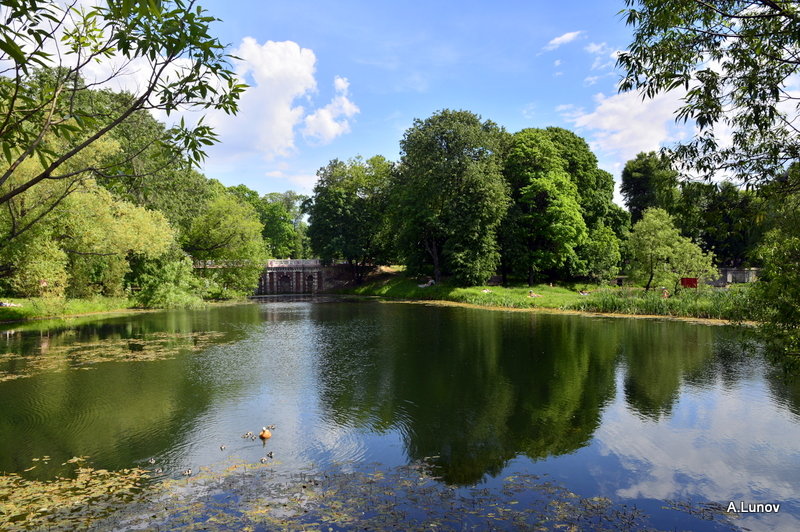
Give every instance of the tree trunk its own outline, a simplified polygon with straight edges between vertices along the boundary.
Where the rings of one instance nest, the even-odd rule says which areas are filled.
[[[435,239],[432,243],[432,257],[434,269],[434,280],[437,284],[440,282],[441,274],[439,261],[438,250]]]

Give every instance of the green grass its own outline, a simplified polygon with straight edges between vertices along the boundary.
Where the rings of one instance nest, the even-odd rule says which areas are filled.
[[[19,304],[19,307],[0,307],[0,322],[17,321],[82,314],[105,312],[130,308],[134,306],[134,302],[127,298],[97,297],[90,299],[31,298],[27,299],[0,298],[0,301]]]
[[[748,312],[751,297],[748,286],[736,286],[729,289],[713,289],[709,287],[699,290],[686,289],[668,298],[662,298],[659,291],[646,292],[640,288],[601,287],[585,284],[574,284],[551,286],[542,283],[531,288],[526,285],[503,287],[497,286],[457,287],[444,283],[423,288],[418,286],[418,281],[408,278],[401,274],[381,274],[361,286],[347,290],[347,293],[374,296],[398,300],[442,300],[491,307],[520,308],[548,308],[603,313],[638,315],[655,315],[738,321],[753,319]],[[530,290],[542,297],[528,297]],[[590,295],[580,295],[579,290],[587,291]]]
[[[383,297],[388,299],[407,300],[443,300],[484,306],[514,308],[566,308],[582,297],[577,292],[577,288],[541,284],[533,287],[524,286],[508,287],[495,286],[457,287],[444,283],[426,287],[418,287],[418,281],[399,275],[373,280],[353,289],[348,290],[348,293]],[[529,297],[529,290],[542,297]],[[586,285],[580,285],[581,290]]]
[[[722,289],[705,288],[700,290],[685,289],[667,298],[662,298],[659,291],[646,292],[638,288],[604,288],[593,293],[570,306],[571,309],[592,312],[613,313],[639,315],[660,315],[741,321],[754,319],[750,311],[752,307],[750,286],[745,285]]]

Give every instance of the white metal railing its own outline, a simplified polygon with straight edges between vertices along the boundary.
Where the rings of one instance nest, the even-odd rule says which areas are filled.
[[[316,267],[321,266],[321,261],[318,259],[270,259],[267,263],[267,267],[287,267],[291,266],[302,267]]]

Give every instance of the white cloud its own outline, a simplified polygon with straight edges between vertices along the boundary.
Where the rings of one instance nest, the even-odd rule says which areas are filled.
[[[294,103],[298,98],[309,95],[316,90],[315,69],[316,58],[314,52],[291,41],[277,42],[271,41],[261,44],[251,37],[246,37],[232,54],[240,58],[236,65],[237,72],[250,86],[243,94],[239,103],[239,113],[235,118],[219,113],[213,115],[212,122],[227,146],[235,146],[237,151],[259,152],[267,159],[291,154],[294,150],[295,127],[304,119],[305,108]]]
[[[348,98],[349,84],[346,78],[342,78],[337,76],[334,81],[336,95],[332,101],[324,107],[305,117],[303,133],[304,138],[309,139],[321,144],[327,144],[338,136],[350,131],[350,123],[348,119],[359,113],[359,108]]]
[[[536,109],[536,103],[530,103],[525,105],[522,111],[522,116],[527,119],[531,119],[535,118],[537,114]]]
[[[336,76],[333,83],[335,94],[330,103],[316,110],[312,107],[312,97],[317,93],[316,68],[316,57],[312,49],[304,48],[291,41],[259,43],[251,37],[246,37],[232,53],[240,59],[236,63],[236,72],[249,86],[239,101],[239,112],[235,117],[219,112],[211,113],[209,122],[219,134],[221,141],[215,150],[215,156],[238,160],[250,154],[258,154],[266,160],[293,155],[297,150],[295,142],[297,130],[301,127],[303,136],[319,143],[327,143],[350,130],[349,120],[359,109],[348,97],[349,83],[347,78]]]
[[[618,73],[611,71],[603,73],[598,73],[595,75],[591,75],[584,78],[583,83],[586,87],[594,85],[600,81],[606,78],[614,78]]]
[[[618,55],[620,51],[609,46],[606,42],[598,43],[593,42],[583,48],[585,51],[594,56],[593,62],[591,68],[593,70],[608,69],[614,67]]]
[[[300,193],[311,194],[318,178],[315,174],[305,173],[288,173],[280,170],[266,171],[264,175],[269,178],[286,180],[293,185],[295,190]]]
[[[680,106],[682,94],[672,91],[644,101],[637,92],[622,93],[607,97],[601,93],[594,96],[596,104],[595,109],[590,112],[574,106],[560,106],[556,108],[565,120],[587,135],[592,148],[602,152],[617,162],[624,162],[634,157],[638,152],[656,150],[663,145],[686,139],[692,132],[692,125],[676,124],[674,120],[674,111]]]
[[[601,43],[596,43],[592,42],[583,48],[583,49],[593,55],[602,54],[603,52],[608,46],[605,42]]]
[[[428,91],[429,87],[429,83],[426,77],[421,72],[412,72],[406,76],[398,83],[394,86],[393,90],[397,92],[411,92],[424,93]]]
[[[556,59],[553,64],[554,64],[555,67],[561,66],[562,62],[560,59]]]
[[[554,38],[548,42],[548,43],[544,48],[544,50],[553,50],[563,45],[571,42],[578,38],[584,31],[572,31],[574,32],[569,32]]]

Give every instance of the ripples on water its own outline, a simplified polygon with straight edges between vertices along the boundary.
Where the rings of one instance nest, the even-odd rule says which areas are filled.
[[[97,467],[118,469],[134,465],[165,470],[161,477],[179,479],[185,468],[226,467],[232,459],[255,464],[271,450],[282,472],[373,463],[389,468],[430,458],[432,473],[451,486],[494,486],[513,471],[547,475],[584,497],[600,496],[649,508],[657,527],[716,527],[679,517],[661,508],[666,500],[725,503],[729,500],[784,503],[780,516],[747,516],[738,522],[753,529],[800,525],[797,486],[800,474],[799,386],[785,380],[760,356],[757,345],[734,329],[661,321],[606,319],[374,303],[311,302],[299,300],[190,311],[130,315],[44,331],[20,331],[0,337],[0,353],[47,357],[43,337],[49,350],[92,342],[143,338],[159,334],[174,335],[179,348],[162,359],[139,362],[120,360],[91,363],[89,369],[47,364],[44,371],[0,383],[0,470],[17,473],[29,467],[33,458],[47,455],[53,458],[25,475],[46,480],[64,469],[58,464],[73,456],[90,455]],[[272,423],[277,426],[266,445],[240,437]],[[26,367],[23,360],[0,358],[0,370],[11,374]],[[215,333],[213,345],[192,349],[198,334]]]

